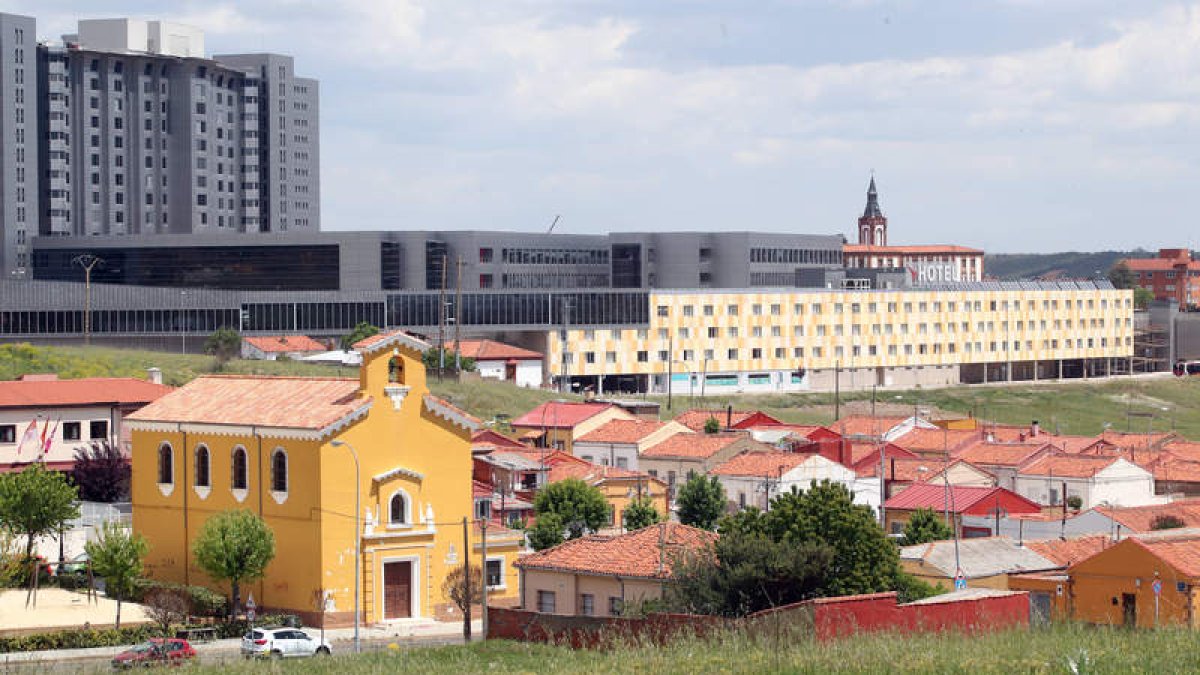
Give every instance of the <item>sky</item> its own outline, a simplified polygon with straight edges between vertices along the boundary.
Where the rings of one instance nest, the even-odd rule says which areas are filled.
[[[1189,206],[1200,156],[1200,4],[1137,0],[758,0],[754,2],[647,0],[452,0],[112,1],[52,0],[0,0],[0,11],[36,16],[39,38],[57,39],[81,18],[130,17],[179,21],[203,28],[209,53],[270,51],[295,56],[295,73],[321,80],[322,230],[488,229],[542,231],[560,214],[555,232],[589,234],[626,230],[740,230],[844,234],[852,239],[873,170],[893,244],[954,243],[1003,253],[1197,246],[1196,219]]]

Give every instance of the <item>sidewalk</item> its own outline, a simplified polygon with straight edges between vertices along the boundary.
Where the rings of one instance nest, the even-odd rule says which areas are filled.
[[[394,643],[397,647],[420,646],[424,643],[440,644],[461,642],[462,622],[440,622],[429,619],[413,619],[360,627],[360,639],[365,649],[387,648]],[[9,664],[15,665],[71,661],[108,660],[132,645],[110,647],[24,652],[0,654],[0,670]],[[240,649],[241,637],[194,644],[198,657],[204,659],[236,656]],[[353,650],[354,628],[326,629],[325,638],[332,647],[334,653],[347,653]],[[481,622],[477,619],[472,622],[472,637],[477,640],[481,634]],[[318,640],[322,632],[319,628],[304,627],[305,632]]]

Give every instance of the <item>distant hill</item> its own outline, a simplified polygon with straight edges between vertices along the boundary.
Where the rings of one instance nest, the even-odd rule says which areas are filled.
[[[986,255],[984,269],[987,276],[1003,280],[1043,278],[1047,279],[1064,278],[1087,279],[1106,275],[1109,269],[1118,261],[1125,258],[1153,257],[1154,253],[1139,248],[1132,251],[1068,252],[1041,254],[998,254]]]

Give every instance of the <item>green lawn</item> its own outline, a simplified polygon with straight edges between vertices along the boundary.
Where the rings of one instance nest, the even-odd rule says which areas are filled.
[[[881,414],[910,414],[914,406],[937,413],[973,415],[1002,422],[1025,424],[1037,418],[1045,429],[1074,434],[1097,434],[1109,423],[1113,429],[1144,433],[1148,424],[1156,431],[1175,429],[1186,437],[1200,439],[1200,378],[1163,378],[1062,384],[956,387],[941,389],[878,392],[878,409]],[[155,365],[163,370],[165,383],[180,385],[201,374],[213,372],[216,362],[209,356],[95,347],[33,347],[26,344],[0,344],[0,380],[32,372],[57,372],[61,377],[116,376],[145,377],[145,369]],[[832,393],[693,398],[686,395],[672,396],[672,410],[666,410],[667,397],[650,397],[663,405],[664,417],[691,407],[724,408],[730,401],[738,409],[760,408],[788,422],[825,424],[835,419]],[[544,402],[562,397],[555,392],[519,388],[493,381],[459,383],[449,379],[439,383],[431,376],[431,390],[486,421],[501,413],[515,417]],[[355,377],[356,369],[295,362],[250,361],[234,360],[224,366],[224,373]],[[870,412],[870,392],[842,394],[842,412]],[[1152,418],[1126,415],[1130,412],[1156,415]]]
[[[561,647],[503,641],[449,647],[391,650],[379,653],[277,664],[238,664],[198,669],[207,672],[253,673],[276,672],[350,675],[393,672],[461,675],[465,673],[745,673],[816,673],[839,672],[868,673],[1182,673],[1200,670],[1200,651],[1195,648],[1196,634],[1185,630],[1138,631],[1063,625],[1041,630],[1012,630],[972,637],[956,634],[906,636],[869,634],[819,645],[801,637],[726,635],[703,641],[682,638],[664,646],[620,646],[605,650],[573,650]]]

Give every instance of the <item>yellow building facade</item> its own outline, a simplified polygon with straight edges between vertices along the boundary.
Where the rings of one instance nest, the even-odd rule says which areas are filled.
[[[229,586],[212,582],[195,564],[190,547],[205,520],[225,510],[248,509],[261,516],[274,533],[277,551],[262,580],[246,585],[260,608],[299,613],[309,625],[345,625],[353,622],[355,549],[361,543],[361,616],[367,623],[438,615],[447,608],[442,581],[464,558],[464,529],[473,549],[480,545],[478,533],[469,525],[472,513],[470,436],[478,421],[428,393],[421,354],[429,345],[400,331],[376,336],[356,345],[364,357],[359,379],[312,378],[202,377],[140,411],[132,420],[133,528],[150,542],[146,571],[155,579],[208,586],[227,594]],[[513,567],[521,542],[510,538],[489,544],[488,555],[494,598],[515,596],[518,583]],[[355,511],[356,477],[360,504]],[[473,551],[471,565],[480,563]]]
[[[968,284],[959,289],[849,290],[800,289],[756,292],[743,290],[657,291],[650,293],[648,327],[566,330],[566,372],[570,378],[597,378],[602,392],[604,379],[614,376],[645,376],[651,390],[687,394],[819,389],[848,388],[950,384],[975,381],[1048,379],[1105,375],[1127,366],[1133,347],[1133,303],[1131,291],[1099,288],[1088,283]],[[547,363],[563,364],[565,342],[558,331],[547,333]]]

